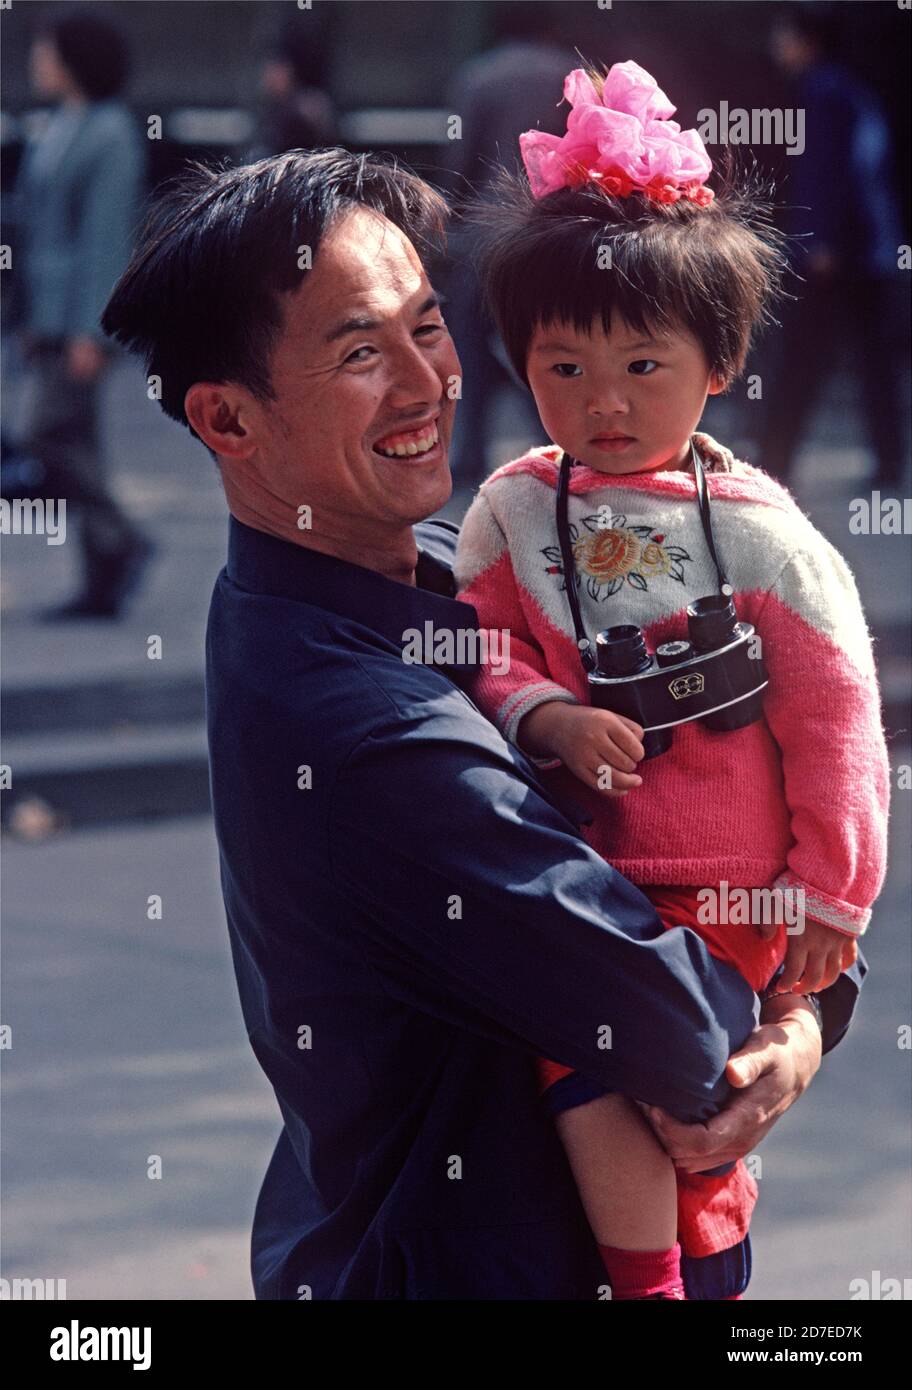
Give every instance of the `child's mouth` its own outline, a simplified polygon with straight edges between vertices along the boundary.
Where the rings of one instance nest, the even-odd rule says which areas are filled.
[[[615,436],[611,437],[596,437],[590,441],[593,446],[604,452],[615,453],[620,452],[636,441],[633,437],[627,436]]]

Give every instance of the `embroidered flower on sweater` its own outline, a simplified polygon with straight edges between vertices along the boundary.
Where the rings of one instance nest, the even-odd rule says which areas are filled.
[[[691,562],[691,556],[682,546],[666,544],[666,536],[649,525],[628,525],[625,515],[609,513],[604,506],[599,512],[581,519],[582,530],[573,523],[569,525],[575,564],[581,582],[585,579],[587,591],[596,602],[611,597],[627,584],[640,591],[649,591],[648,579],[663,576],[684,584],[684,561]],[[564,576],[560,547],[548,546],[541,552],[551,563],[545,572]]]

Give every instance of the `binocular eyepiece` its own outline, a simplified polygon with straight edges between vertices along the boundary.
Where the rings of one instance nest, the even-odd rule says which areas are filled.
[[[596,638],[596,669],[588,674],[592,704],[629,717],[645,728],[644,749],[647,759],[664,752],[671,746],[675,726],[699,719],[707,729],[725,733],[745,727],[763,717],[763,692],[769,683],[753,626],[739,622],[732,599],[721,593],[694,600],[687,608],[688,640],[669,641],[657,647],[654,656],[648,652],[642,630],[631,624],[616,625],[599,632]]]

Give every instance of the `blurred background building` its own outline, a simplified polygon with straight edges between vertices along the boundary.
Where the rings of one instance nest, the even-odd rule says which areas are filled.
[[[145,194],[192,158],[238,162],[291,146],[339,142],[355,150],[394,150],[455,201],[485,181],[493,157],[515,158],[515,131],[563,119],[559,77],[582,58],[607,65],[634,57],[671,96],[683,127],[723,102],[750,110],[833,102],[843,124],[830,143],[817,127],[803,156],[760,144],[749,151],[776,180],[783,224],[818,248],[837,226],[841,269],[795,258],[819,309],[782,315],[801,353],[795,355],[775,330],[759,343],[746,370],[763,381],[763,398],[750,399],[744,385],[709,401],[703,427],[748,459],[785,474],[801,505],[853,567],[875,639],[896,784],[891,869],[866,945],[873,969],[860,1019],[795,1112],[762,1147],[770,1195],[757,1211],[757,1269],[748,1297],[845,1299],[850,1277],[909,1275],[907,1081],[894,1038],[909,1009],[911,792],[900,790],[900,770],[911,763],[910,537],[849,531],[852,498],[909,494],[909,270],[891,266],[882,245],[910,239],[910,14],[891,0],[784,6],[757,0],[554,0],[315,0],[307,10],[288,0],[97,0],[90,9],[120,27],[130,51],[130,78],[119,100],[143,138]],[[228,954],[208,798],[202,657],[209,593],[225,558],[228,512],[207,452],[148,397],[140,365],[116,353],[97,387],[98,434],[109,494],[121,514],[157,547],[130,598],[114,615],[55,621],[54,608],[76,588],[81,561],[78,545],[49,546],[36,534],[2,537],[3,761],[13,772],[3,799],[7,1016],[20,1040],[4,1063],[6,1131],[4,1275],[67,1277],[69,1297],[249,1298],[246,1246],[253,1200],[277,1131],[275,1105],[245,1041]],[[0,170],[2,242],[13,249],[13,269],[2,277],[4,498],[40,487],[22,446],[29,405],[18,276],[28,221],[19,170],[57,112],[30,79],[35,36],[60,5],[18,0],[1,14]],[[454,455],[455,490],[445,514],[458,521],[485,473],[542,437],[528,400],[512,381],[474,291],[469,249],[456,223],[451,264],[436,268],[468,382]],[[795,14],[822,20],[841,73],[822,73]],[[881,239],[859,231],[854,202],[878,202]],[[168,1182],[147,1181],[146,1153],[163,1153]],[[461,140],[448,139],[454,114],[462,118]],[[162,897],[162,917],[149,918],[152,895]]]

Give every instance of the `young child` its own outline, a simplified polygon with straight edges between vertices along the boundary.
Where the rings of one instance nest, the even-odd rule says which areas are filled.
[[[734,965],[759,994],[783,965],[774,992],[812,993],[828,986],[853,961],[885,872],[888,767],[870,639],[853,578],[844,561],[777,482],[696,430],[708,395],[726,391],[741,374],[755,328],[768,322],[784,269],[783,243],[755,186],[728,176],[715,194],[704,183],[713,168],[699,136],[669,119],[675,110],[647,72],[630,60],[602,75],[575,70],[563,89],[571,108],[564,137],[529,131],[519,139],[528,180],[503,172],[496,202],[480,210],[482,278],[509,357],[530,388],[553,446],[533,450],[496,471],[482,486],[463,523],[455,568],[461,597],[476,607],[481,627],[509,631],[509,671],[482,670],[474,697],[505,734],[591,815],[587,841],[651,899],[665,927],[692,926],[713,955]],[[741,1250],[758,1190],[743,1162],[700,1174],[678,1173],[631,1098],[603,1095],[564,1111],[558,1124],[615,1298],[684,1298],[679,1260]],[[627,717],[591,706],[566,591],[576,585],[587,635],[620,623],[641,627],[648,648],[687,637],[686,606],[720,587],[701,523],[690,439],[705,468],[716,545],[739,619],[756,627],[768,676],[761,719],[731,732],[715,732],[696,721],[678,725],[669,751],[644,760],[643,728]],[[563,453],[574,461],[568,484],[574,574],[565,574],[555,521],[556,490]],[[781,889],[778,924],[726,909],[738,889]],[[558,1062],[543,1058],[538,1068],[543,1091],[580,1081]]]

